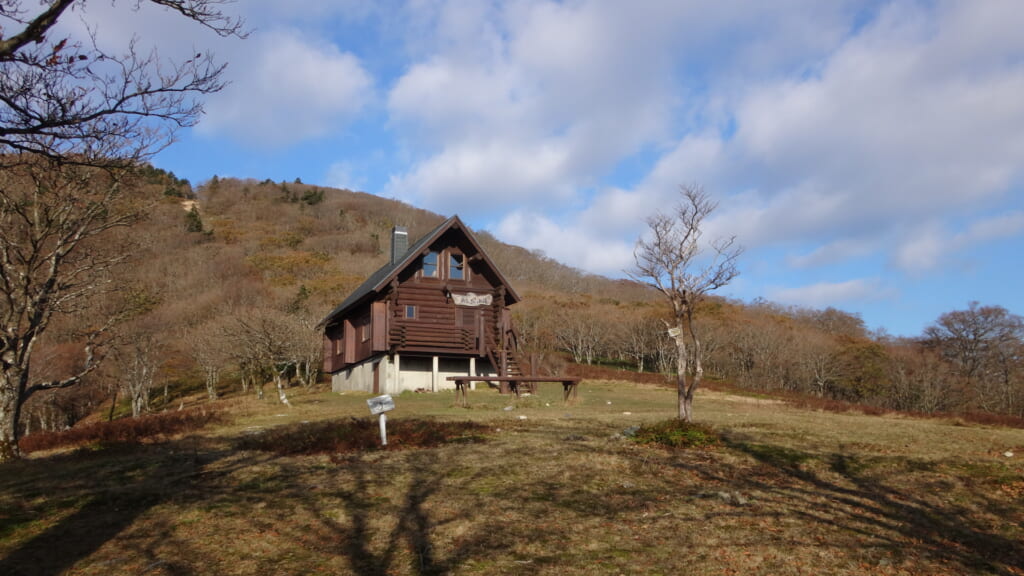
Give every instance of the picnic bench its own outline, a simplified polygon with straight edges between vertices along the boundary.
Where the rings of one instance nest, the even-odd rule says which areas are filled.
[[[520,397],[521,386],[548,382],[561,383],[563,387],[563,401],[567,403],[577,397],[577,389],[580,379],[575,377],[537,376],[511,376],[507,377],[467,376],[451,376],[446,379],[455,383],[456,403],[463,406],[468,405],[468,390],[472,382],[480,382],[495,383],[501,385],[507,385],[509,391],[515,393],[516,397]]]

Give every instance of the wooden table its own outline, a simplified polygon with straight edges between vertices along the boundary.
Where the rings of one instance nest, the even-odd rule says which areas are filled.
[[[468,405],[468,391],[470,382],[507,383],[510,390],[520,397],[520,385],[530,383],[554,382],[561,383],[563,387],[563,401],[567,403],[577,397],[577,389],[580,379],[575,377],[563,377],[545,376],[529,377],[525,376],[505,377],[463,376],[451,376],[446,379],[455,383],[456,395],[456,402],[463,406]]]

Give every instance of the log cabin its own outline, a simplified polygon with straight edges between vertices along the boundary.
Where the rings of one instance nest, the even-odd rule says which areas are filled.
[[[356,390],[381,394],[415,390],[435,391],[455,387],[449,376],[520,376],[523,372],[509,307],[521,300],[469,230],[457,216],[453,216],[410,246],[406,228],[397,226],[393,229],[389,262],[371,276],[322,320],[324,340],[324,370],[331,375],[333,392]]]

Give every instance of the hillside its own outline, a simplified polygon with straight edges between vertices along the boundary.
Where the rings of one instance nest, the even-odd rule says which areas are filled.
[[[108,416],[171,408],[182,395],[204,388],[210,400],[237,388],[262,397],[265,384],[275,381],[283,399],[289,386],[314,384],[322,346],[314,325],[385,260],[392,226],[405,226],[416,239],[447,217],[370,194],[288,182],[214,178],[197,188],[158,169],[149,169],[137,194],[152,201],[148,218],[124,234],[104,240],[115,250],[129,250],[134,258],[113,277],[115,288],[94,305],[96,311],[130,304],[132,312],[105,346],[107,360],[86,386],[38,395],[27,406],[23,427],[28,431],[65,428],[106,404]],[[1024,322],[998,307],[976,305],[938,318],[932,332],[914,340],[896,340],[868,332],[859,317],[839,310],[781,307],[768,302],[745,303],[713,299],[697,314],[709,380],[763,392],[804,395],[823,401],[853,402],[885,410],[984,413],[989,418],[1024,415]],[[664,333],[665,308],[657,292],[632,282],[588,275],[535,252],[501,243],[484,231],[477,231],[478,239],[525,300],[514,309],[519,340],[545,371],[594,374],[596,369],[671,373],[675,349]],[[40,377],[68,371],[81,359],[80,337],[96,316],[81,312],[65,316],[45,337],[35,369]],[[986,328],[972,340],[958,331],[969,324]],[[275,376],[271,367],[285,357],[292,370]]]

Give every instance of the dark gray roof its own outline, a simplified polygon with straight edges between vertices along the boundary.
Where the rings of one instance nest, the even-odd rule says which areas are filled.
[[[446,231],[457,224],[481,255],[495,272],[510,294],[514,301],[521,300],[475,239],[469,230],[457,215],[453,215],[414,243],[396,262],[389,262],[375,272],[334,309],[320,322],[319,326],[325,326],[336,317],[362,301],[367,297],[378,292],[386,286],[391,280],[395,276],[416,260],[424,249],[431,244]]]

